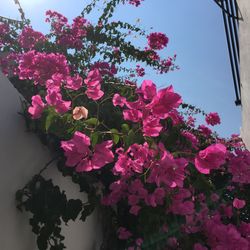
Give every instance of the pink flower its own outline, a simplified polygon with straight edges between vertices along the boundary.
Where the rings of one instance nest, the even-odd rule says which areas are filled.
[[[32,106],[29,107],[28,111],[31,115],[32,117],[32,119],[36,119],[40,118],[45,107],[45,104],[44,104],[40,95],[36,95],[32,97]]]
[[[191,194],[189,190],[185,189],[180,189],[179,193],[178,193],[173,196],[172,203],[170,207],[170,211],[175,214],[182,215],[189,215],[194,213],[194,203],[191,201],[186,199],[191,197]]]
[[[233,176],[233,177],[232,181],[238,183],[246,184],[250,184],[250,153],[248,150],[240,151],[242,150],[237,150],[236,149],[235,154],[231,154],[229,160],[229,171]]]
[[[89,148],[90,144],[90,138],[84,134],[80,132],[76,131],[78,132],[75,132],[73,138],[70,140],[61,142],[61,146],[64,151],[64,154],[67,159],[66,164],[67,166],[72,167],[76,166],[82,159],[88,156],[90,152]]]
[[[142,84],[140,89],[144,99],[147,100],[151,101],[156,95],[156,85],[150,80],[144,80]]]
[[[20,46],[26,49],[31,49],[38,43],[44,43],[46,40],[45,36],[40,32],[35,31],[30,27],[25,26],[18,38],[18,43],[19,41]]]
[[[143,119],[143,134],[144,136],[155,137],[159,136],[160,133],[163,127],[162,126],[160,123],[160,119],[153,116],[148,116],[147,118]]]
[[[69,89],[76,90],[80,89],[82,86],[82,82],[83,82],[82,78],[78,75],[77,75],[73,77],[68,76],[66,82],[65,87]]]
[[[62,74],[56,73],[52,75],[51,79],[47,80],[46,83],[46,88],[52,90],[52,89],[58,91],[56,92],[60,92],[63,80],[64,80],[64,76]]]
[[[160,158],[159,162],[152,167],[152,170],[147,181],[147,182],[151,183],[155,183],[158,187],[164,184],[168,187],[174,188],[177,187],[183,187],[183,182],[185,178],[185,169],[188,163],[184,158],[173,159],[175,158],[169,152],[165,150],[164,145],[160,143],[159,145],[160,153],[161,158]]]
[[[246,204],[245,200],[241,200],[237,198],[236,197],[233,201],[233,207],[237,208],[238,209],[239,209],[243,208]]]
[[[207,247],[205,247],[199,243],[195,243],[193,250],[207,250]]]
[[[95,69],[90,71],[87,77],[84,81],[87,86],[87,91],[85,92],[87,96],[91,99],[96,100],[100,99],[104,94],[104,93],[101,89],[101,84],[102,78],[100,73],[98,69]]]
[[[96,145],[94,149],[94,153],[92,159],[93,170],[94,169],[99,169],[103,167],[103,166],[112,162],[113,162],[114,156],[113,152],[111,150],[113,144],[111,140],[108,140]]]
[[[129,0],[129,4],[134,5],[137,7],[141,4],[142,1],[145,1],[143,0]]]
[[[143,242],[143,239],[142,238],[138,238],[137,240],[136,238],[136,242],[137,246],[141,246]]]
[[[222,144],[217,143],[219,144],[214,144],[199,152],[195,159],[195,165],[198,171],[204,174],[209,174],[211,169],[218,169],[221,165],[225,163],[225,162],[227,151],[226,147]]]
[[[147,196],[145,201],[147,205],[149,205],[153,207],[156,207],[158,205],[163,205],[165,197],[166,197],[166,193],[164,189],[162,188],[156,188],[154,192],[151,194],[150,194]]]
[[[208,125],[212,125],[213,126],[221,123],[220,118],[218,114],[219,113],[213,112],[209,113],[207,116],[206,114],[206,119],[205,119]]]
[[[136,72],[138,77],[143,77],[145,74],[145,69],[140,66],[141,65],[136,65]]]
[[[66,112],[70,109],[71,103],[71,101],[65,101],[62,99],[62,95],[55,89],[48,89],[47,93],[48,93],[46,97],[45,98],[47,102],[50,106],[53,106],[58,113],[62,114]]]
[[[101,75],[98,69],[94,69],[89,72],[87,77],[84,81],[84,82],[87,86],[88,87],[96,87],[101,84],[102,79]]]
[[[118,238],[122,240],[126,240],[132,236],[132,233],[125,228],[124,227],[120,227],[117,232],[118,232]]]
[[[7,38],[6,40],[6,34],[8,34],[10,30],[10,28],[8,24],[4,23],[0,23],[0,49],[4,44],[8,44],[9,43]]]
[[[199,127],[198,128],[201,133],[205,136],[206,136],[206,137],[211,135],[212,133],[211,129],[207,127],[204,125],[199,125]]]
[[[195,125],[195,123],[196,119],[194,117],[190,116],[189,115],[187,122],[188,125],[192,127],[196,126]]]
[[[186,131],[182,131],[184,132],[181,132],[181,135],[185,137],[185,138],[191,142],[193,148],[197,148],[197,146],[199,142],[196,136],[190,132]]]
[[[155,33],[151,33],[147,38],[148,38],[148,44],[151,49],[156,50],[160,50],[167,46],[169,40],[167,36],[165,34],[158,32],[153,32]]]
[[[91,87],[87,89],[87,91],[85,92],[88,97],[89,98],[95,100],[95,101],[101,99],[104,94],[104,93],[100,88],[100,86],[92,88]]]
[[[75,107],[73,111],[73,119],[76,120],[87,119],[88,115],[88,111],[85,107],[81,106],[79,107]]]
[[[133,205],[130,209],[129,212],[134,215],[137,216],[141,208],[141,207],[137,205]]]
[[[118,106],[123,107],[126,103],[126,98],[121,96],[120,95],[116,93],[113,97],[112,101],[114,106]]]
[[[146,107],[150,109],[152,109],[152,113],[156,116],[162,119],[164,119],[168,116],[168,112],[174,109],[174,108],[178,108],[182,101],[181,96],[175,93],[174,94],[173,87],[172,86],[168,87],[159,91],[156,96],[155,95],[151,103],[149,103]]]
[[[117,70],[114,64],[110,65],[109,63],[105,62],[97,61],[99,62],[96,62],[92,65],[90,69],[91,71],[96,70],[98,70],[102,76],[105,75],[111,76],[111,77],[115,75],[117,72]]]
[[[76,167],[76,172],[86,172],[102,168],[105,165],[112,162],[114,158],[113,152],[109,149],[113,146],[112,141],[105,141],[99,144],[95,145],[92,155],[89,148],[90,144],[90,138],[83,133],[76,131],[72,139],[68,141],[61,141],[61,147],[63,148],[65,157],[67,158],[66,165],[70,167]]]
[[[61,74],[64,76],[68,76],[69,74],[69,67],[68,67],[66,58],[64,55],[56,53],[49,53],[49,54],[44,52],[42,53],[33,50],[23,54],[22,55],[21,59],[20,57],[19,65],[18,70],[19,68],[19,78],[22,80],[26,79],[33,80],[34,80],[34,84],[39,84],[44,85],[48,79],[51,79],[54,74]]]
[[[124,120],[128,120],[134,122],[139,122],[142,118],[142,112],[138,110],[132,109],[130,110],[124,110],[123,113]]]

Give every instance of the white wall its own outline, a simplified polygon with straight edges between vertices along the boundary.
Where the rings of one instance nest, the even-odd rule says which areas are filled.
[[[42,145],[36,135],[26,132],[24,121],[17,113],[20,109],[20,101],[18,93],[0,71],[0,172],[0,250],[36,250],[35,235],[31,232],[31,228],[28,223],[28,214],[19,212],[15,206],[15,192],[26,184],[28,180],[44,166],[51,158],[46,147]],[[69,250],[92,250],[99,249],[100,235],[99,219],[96,213],[87,219],[86,223],[78,222],[69,223],[69,227],[64,226],[63,231],[65,238],[65,244]],[[83,194],[79,194],[78,187],[71,183],[70,179],[63,178],[53,165],[46,174],[48,177],[56,179],[55,183],[59,185],[64,190],[66,190],[67,196],[71,198],[84,198]]]
[[[242,105],[242,129],[241,131],[243,139],[249,150],[250,150],[250,0],[238,0],[240,10],[243,16],[244,21],[240,21],[240,57],[241,81],[242,87],[241,85]]]

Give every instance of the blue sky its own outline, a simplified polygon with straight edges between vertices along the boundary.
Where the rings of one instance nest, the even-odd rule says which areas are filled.
[[[115,20],[122,19],[134,24],[139,17],[142,27],[150,32],[150,27],[155,28],[152,30],[164,32],[170,39],[168,47],[162,55],[166,57],[169,55],[177,54],[177,59],[176,63],[180,66],[180,70],[164,75],[158,75],[151,71],[144,77],[147,79],[152,79],[160,88],[172,84],[176,92],[181,94],[185,102],[199,107],[207,112],[214,111],[218,112],[221,116],[222,124],[214,129],[222,136],[228,136],[234,133],[239,133],[241,124],[240,107],[236,107],[234,103],[235,98],[224,29],[221,12],[217,5],[211,0],[144,0],[141,6],[137,8],[130,6],[120,6],[117,11],[114,17]],[[20,0],[27,17],[31,19],[32,24],[35,29],[45,32],[49,27],[44,23],[46,9],[51,9],[60,12],[71,19],[80,14],[81,10],[90,0]],[[18,12],[13,0],[6,0],[1,3],[0,15],[13,18],[19,19]],[[146,41],[139,41],[142,47],[146,46]],[[97,15],[95,14],[90,17],[93,22]]]

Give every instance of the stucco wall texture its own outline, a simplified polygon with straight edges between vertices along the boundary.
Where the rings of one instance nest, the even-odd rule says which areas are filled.
[[[244,20],[240,22],[240,59],[241,81],[241,89],[242,109],[242,123],[241,134],[245,143],[250,151],[250,0],[239,0],[238,2],[240,10]]]
[[[26,184],[28,180],[42,168],[51,158],[51,157],[46,147],[42,145],[38,138],[33,134],[27,132],[25,126],[23,118],[16,113],[20,110],[20,96],[4,75],[0,71],[0,165],[0,235],[0,250],[36,250],[36,242],[35,235],[31,232],[31,228],[28,223],[28,214],[19,212],[16,208],[15,199],[15,192]],[[101,230],[99,218],[97,213],[88,218],[85,223],[79,222],[73,222],[63,228],[63,233],[66,238],[65,243],[67,249],[74,250],[94,250],[99,249]],[[80,198],[84,200],[84,194],[79,194],[79,188],[71,183],[70,179],[64,178],[52,165],[46,173],[46,178],[53,178],[56,184],[60,186],[62,190],[65,190],[68,198]]]

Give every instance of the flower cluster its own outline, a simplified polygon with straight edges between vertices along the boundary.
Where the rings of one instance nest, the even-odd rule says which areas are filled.
[[[220,121],[220,117],[219,117],[218,113],[214,112],[210,112],[212,113],[207,114],[206,119],[207,124],[213,126],[214,126],[221,123]]]
[[[7,43],[6,35],[9,33],[10,29],[8,25],[4,23],[0,23],[0,50],[1,48],[1,47]]]
[[[161,50],[166,47],[169,41],[168,37],[164,34],[160,32],[153,32],[155,33],[151,33],[148,37],[148,44],[150,49],[157,50]]]
[[[129,0],[129,4],[133,5],[137,7],[140,5],[143,0]]]
[[[73,21],[72,25],[68,25],[68,20],[66,17],[59,13],[54,11],[47,11],[46,14],[47,16],[46,21],[51,23],[51,25],[53,33],[57,38],[57,44],[63,47],[68,48],[74,48],[78,50],[82,49],[83,47],[83,43],[82,41],[85,37],[87,33],[87,30],[90,24],[87,20],[82,17],[76,17]]]
[[[30,27],[25,27],[22,31],[18,39],[20,46],[26,49],[33,49],[35,45],[39,44],[40,43],[45,42],[46,40],[45,36],[40,32],[35,31]]]
[[[76,167],[76,172],[90,171],[102,168],[107,164],[113,162],[114,156],[111,150],[112,145],[112,141],[105,141],[100,144],[96,144],[92,152],[89,148],[90,144],[90,138],[83,133],[76,131],[72,139],[68,141],[62,141],[61,146],[64,151],[67,158],[66,165],[72,167]]]

